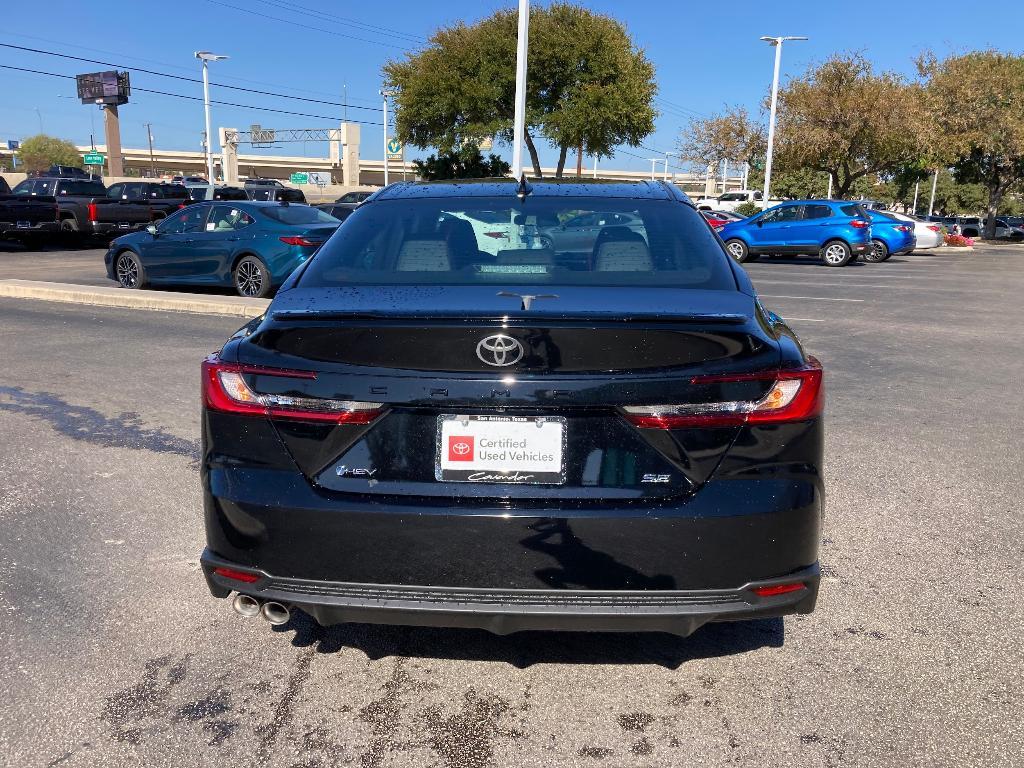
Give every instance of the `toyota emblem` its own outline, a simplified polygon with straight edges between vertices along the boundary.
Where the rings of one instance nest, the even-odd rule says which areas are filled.
[[[507,335],[501,334],[495,334],[484,338],[477,344],[476,353],[479,359],[485,364],[496,367],[504,367],[512,365],[521,360],[525,351],[523,345],[517,340]]]

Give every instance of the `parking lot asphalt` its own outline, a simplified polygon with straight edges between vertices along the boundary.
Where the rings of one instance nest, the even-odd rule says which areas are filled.
[[[349,625],[323,630],[300,618],[281,628],[240,618],[206,591],[197,562],[203,543],[198,470],[198,362],[240,324],[237,319],[0,299],[0,654],[0,689],[0,763],[19,766],[437,766],[444,768],[499,766],[1020,766],[1024,615],[1020,570],[1024,554],[1024,469],[1020,449],[1024,352],[1019,320],[1024,280],[1024,248],[994,247],[967,252],[895,257],[885,264],[832,269],[798,259],[748,265],[765,304],[786,317],[827,369],[827,502],[822,544],[823,586],[816,614],[748,624],[706,626],[687,640],[664,635],[535,633],[498,637],[475,631]],[[62,270],[89,272],[89,251],[0,255],[0,276],[72,282]]]

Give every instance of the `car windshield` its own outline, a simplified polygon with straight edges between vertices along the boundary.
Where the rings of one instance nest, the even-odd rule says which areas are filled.
[[[658,286],[731,290],[736,286],[721,245],[698,213],[676,201],[606,198],[529,197],[523,202],[507,198],[470,197],[379,201],[360,207],[321,250],[303,276],[302,286],[333,286],[349,284],[464,285],[516,283],[531,285]]]
[[[340,223],[338,219],[322,211],[312,207],[303,205],[283,205],[271,207],[262,207],[258,210],[265,216],[282,223],[294,225],[319,224],[336,224]]]

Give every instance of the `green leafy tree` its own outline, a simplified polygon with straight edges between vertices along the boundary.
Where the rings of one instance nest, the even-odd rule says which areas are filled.
[[[731,163],[749,163],[753,166],[760,162],[763,169],[763,159],[766,149],[765,127],[752,119],[744,107],[727,107],[724,113],[705,118],[693,118],[681,134],[679,149],[681,158],[703,167],[714,166],[721,160],[727,160]]]
[[[51,165],[65,165],[77,167],[82,167],[83,158],[76,146],[69,141],[42,134],[38,134],[27,138],[22,141],[17,152],[19,165],[23,165],[26,171],[30,172],[47,170]]]
[[[756,215],[761,212],[762,208],[757,203],[750,201],[746,201],[737,206],[734,212],[739,215],[745,217],[751,217]]]
[[[952,165],[957,182],[980,184],[987,191],[985,237],[993,237],[996,217],[1006,194],[1024,181],[1024,56],[988,50],[949,57],[941,62],[929,53],[918,60],[919,71],[927,78],[928,107],[933,126],[932,141],[935,152],[943,154]]]
[[[569,150],[578,148],[597,157],[612,157],[617,144],[638,145],[654,128],[655,112],[651,104],[656,91],[653,66],[618,21],[571,4],[557,3],[530,11],[525,141],[536,177],[542,176],[536,139],[543,138],[559,150],[556,176],[562,175]],[[516,48],[518,12],[509,8],[471,25],[459,23],[435,33],[426,49],[385,65],[384,74],[389,87],[396,89],[396,126],[398,137],[419,148],[438,147],[442,153],[487,135],[511,143],[513,132]]]
[[[875,73],[867,60],[859,53],[833,56],[780,89],[774,161],[779,172],[811,170],[831,175],[833,182],[833,196],[841,198],[849,196],[859,180],[872,175],[887,174],[921,157],[925,150],[924,126],[925,118],[921,88],[892,73]]]
[[[492,153],[485,160],[476,144],[466,144],[460,149],[431,155],[425,160],[414,160],[413,164],[419,177],[429,180],[506,177],[510,171],[510,165]]]

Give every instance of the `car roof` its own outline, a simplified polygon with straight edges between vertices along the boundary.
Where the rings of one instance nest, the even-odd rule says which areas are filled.
[[[661,181],[644,181],[630,182],[591,180],[590,181],[540,179],[528,181],[531,197],[593,197],[691,201],[678,187]],[[514,197],[520,185],[513,178],[503,179],[474,179],[418,182],[400,182],[386,187],[375,194],[373,200],[434,198],[479,197]]]

